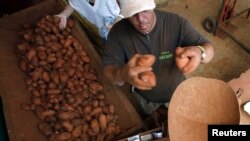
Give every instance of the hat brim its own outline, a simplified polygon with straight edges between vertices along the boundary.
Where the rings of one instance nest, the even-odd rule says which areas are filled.
[[[154,0],[149,0],[147,1],[143,1],[143,3],[134,3],[125,5],[121,7],[121,14],[126,18],[128,18],[136,14],[137,13],[147,10],[153,10],[156,6]]]

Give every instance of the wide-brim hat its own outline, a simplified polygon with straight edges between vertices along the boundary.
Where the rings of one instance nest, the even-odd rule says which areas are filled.
[[[156,6],[155,1],[153,0],[120,0],[121,14],[126,18],[130,17],[137,13],[147,10],[151,10],[155,8]]]

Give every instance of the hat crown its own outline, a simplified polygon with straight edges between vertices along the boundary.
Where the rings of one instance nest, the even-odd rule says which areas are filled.
[[[137,13],[147,10],[151,10],[155,8],[156,6],[155,1],[153,0],[120,0],[121,14],[126,18],[130,17]]]

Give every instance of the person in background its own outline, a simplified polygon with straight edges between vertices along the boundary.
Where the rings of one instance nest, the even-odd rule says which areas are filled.
[[[115,0],[68,0],[69,3],[61,13],[57,15],[56,16],[60,18],[60,25],[59,25],[61,29],[65,28],[67,23],[67,18],[76,10],[81,16],[86,18],[90,23],[94,25],[98,28],[100,37],[101,37],[105,40],[106,40],[110,29],[115,23],[123,18],[123,17],[120,13],[120,8],[117,1]]]
[[[121,85],[126,82],[132,86],[132,93],[138,106],[142,113],[148,115],[161,106],[167,107],[176,88],[185,78],[185,74],[193,72],[201,64],[210,62],[214,55],[214,51],[211,43],[195,30],[193,26],[184,18],[176,14],[157,10],[154,0],[120,0],[121,13],[125,18],[115,24],[112,28],[105,44],[103,60],[104,69],[104,73],[109,80],[115,85]],[[154,55],[156,59],[152,67],[143,67],[136,65],[136,61],[143,55],[148,54]],[[148,83],[139,78],[139,74],[146,71],[153,71],[156,77],[156,86],[149,85]]]

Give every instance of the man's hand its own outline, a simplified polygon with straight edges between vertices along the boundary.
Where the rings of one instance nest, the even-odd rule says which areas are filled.
[[[54,16],[61,18],[60,19],[59,28],[62,29],[66,28],[67,24],[67,18],[74,12],[74,8],[69,5],[71,4],[68,4],[65,8],[60,14]]]
[[[62,14],[57,14],[59,15],[54,15],[59,18],[60,18],[59,28],[62,30],[62,29],[66,28],[67,22],[67,16],[66,16]]]
[[[136,64],[138,59],[142,55],[136,54],[131,58],[127,64],[122,67],[120,73],[125,81],[129,83],[139,89],[144,90],[148,90],[152,89],[152,86],[148,85],[150,84],[144,81],[139,78],[139,74],[143,72],[150,71],[152,70],[152,67],[149,67],[139,66]]]
[[[190,73],[194,71],[199,65],[201,61],[201,52],[198,47],[193,46],[189,46],[191,47],[177,47],[176,51],[175,52],[175,58],[177,66],[184,74]]]

